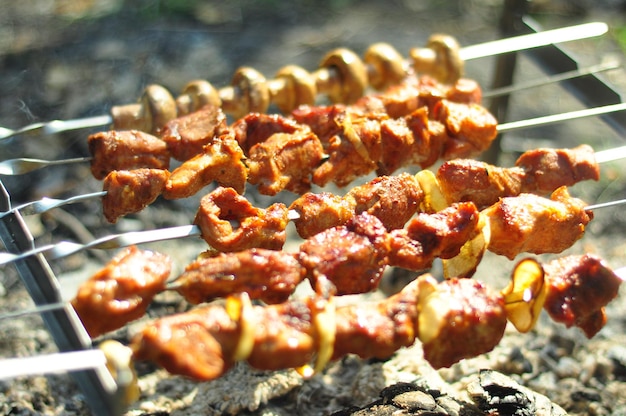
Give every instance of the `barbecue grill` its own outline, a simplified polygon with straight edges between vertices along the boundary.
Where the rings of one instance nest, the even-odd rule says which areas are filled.
[[[36,306],[43,307],[39,312],[59,351],[68,352],[93,351],[91,341],[70,306],[65,303],[60,289],[67,284],[62,267],[49,264],[44,255],[39,254],[14,261],[14,265],[20,278]],[[86,365],[71,373],[90,407],[95,414],[120,414],[124,412],[124,405],[120,395],[124,393],[118,389],[120,381],[113,378],[104,361],[95,364],[89,360],[101,355],[97,353],[90,356],[85,354]],[[0,235],[6,252],[19,254],[41,245],[33,236],[34,232],[26,217],[19,211],[10,210],[23,201],[18,202],[12,197],[15,189],[22,185],[21,178],[0,176]],[[602,75],[592,74],[564,81],[565,88],[578,98],[585,109],[623,103],[622,97]],[[565,47],[550,45],[527,52],[546,74],[553,74],[576,70],[584,71],[584,67]],[[502,18],[502,35],[509,36],[542,31],[541,27],[525,15],[525,2],[507,1]],[[512,81],[515,64],[511,65],[511,55],[503,55],[498,61],[490,89],[501,88]],[[519,140],[519,135],[512,139],[506,139],[494,149],[517,152],[542,142],[532,134]],[[521,116],[508,110],[506,100],[494,99],[491,109],[501,122],[508,119],[533,118],[526,109]],[[626,127],[626,118],[620,111],[600,115],[606,124],[618,137],[624,134]],[[121,230],[110,227],[98,232],[102,236]],[[20,154],[16,156],[8,147],[1,144],[12,157],[24,157],[29,155]],[[184,202],[182,209],[195,206],[197,201]],[[487,157],[492,159],[497,158],[499,154],[490,153]],[[121,226],[136,226],[131,220]],[[193,214],[183,213],[181,217],[191,218]],[[543,127],[539,130],[544,134],[550,130]],[[468,67],[468,76],[472,76],[472,66]],[[16,141],[33,139],[15,137]],[[79,189],[88,189],[90,185],[83,185]],[[518,73],[516,78],[524,78]],[[76,354],[77,362],[81,354]],[[490,85],[484,80],[483,85]]]

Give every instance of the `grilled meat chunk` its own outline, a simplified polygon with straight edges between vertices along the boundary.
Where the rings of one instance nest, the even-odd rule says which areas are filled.
[[[516,166],[523,169],[525,173],[521,192],[531,193],[548,194],[562,186],[570,186],[584,180],[599,180],[599,166],[596,162],[593,149],[587,145],[581,145],[572,149],[536,149],[523,153],[516,162]]]
[[[169,169],[170,154],[165,143],[158,138],[147,133],[135,130],[117,131],[113,130],[95,133],[89,136],[87,140],[89,151],[92,157],[91,166],[91,172],[96,179],[104,179],[109,172],[117,170],[131,170],[140,168]]]
[[[284,245],[286,238],[286,227],[288,223],[288,209],[283,203],[274,203],[266,209],[257,208],[251,205],[249,201],[231,188],[218,187],[201,199],[200,206],[193,223],[200,227],[202,238],[213,248],[222,252],[240,251],[250,248],[263,248],[275,250],[280,250]],[[236,222],[235,226],[230,222]]]
[[[308,238],[322,231],[335,226],[343,225],[353,216],[365,212],[375,216],[381,221],[387,230],[402,228],[405,224],[415,213],[424,195],[415,177],[406,173],[395,176],[384,176],[378,177],[365,184],[355,187],[343,197],[327,193],[314,194],[308,193],[297,199],[290,205],[290,209],[298,213],[298,218],[294,220],[297,231],[302,238]]]
[[[588,338],[592,338],[605,324],[607,320],[605,306],[617,296],[622,281],[599,257],[589,254],[581,256],[569,256],[552,261],[544,265],[547,292],[544,307],[554,321],[562,323],[568,327],[575,326],[580,327]]]
[[[417,309],[416,300],[418,296],[418,286],[415,282],[406,286],[402,291],[380,302],[374,303],[361,303],[337,308],[336,315],[336,329],[333,359],[338,359],[348,354],[355,354],[364,359],[374,358],[385,359],[401,348],[411,346],[415,341],[416,335]]]
[[[298,233],[302,238],[307,239],[327,229],[346,224],[355,214],[355,209],[356,201],[352,198],[346,198],[327,192],[319,193],[306,193],[294,201],[289,207],[290,211],[295,211],[299,217],[293,220]]]
[[[380,220],[388,231],[404,227],[407,221],[417,212],[419,204],[423,198],[424,194],[414,176],[406,173],[395,176],[385,176],[377,177],[365,184],[355,187],[345,195],[345,199],[353,199],[356,203],[354,210],[356,214],[367,212]]]
[[[208,105],[195,112],[174,119],[168,122],[162,130],[161,135],[162,140],[166,143],[172,157],[180,161],[185,161],[201,153],[204,146],[210,143],[216,138],[224,134],[227,128],[226,117],[219,106]]]
[[[448,259],[457,255],[465,243],[481,232],[478,226],[480,214],[473,203],[459,203],[434,214],[420,213],[408,222],[406,228],[394,230],[390,234],[390,241],[391,249],[388,256],[390,265],[416,271],[423,270],[431,266],[433,261],[437,257]]]
[[[524,252],[537,254],[550,253],[559,253],[573,245],[584,233],[586,226],[593,217],[593,213],[585,210],[586,204],[581,200],[571,197],[564,186],[554,191],[549,199],[532,194],[521,194],[516,197],[503,198],[497,203],[483,211],[489,219],[491,237],[488,249],[493,252],[514,259],[519,253]]]
[[[275,134],[280,133],[293,134],[303,129],[303,126],[292,120],[281,115],[273,114],[250,113],[234,122],[231,127],[237,141],[247,156],[251,148],[256,145],[265,141]]]
[[[472,201],[481,209],[494,204],[502,197],[516,196],[522,193],[532,193],[542,195],[548,195],[561,186],[570,186],[585,180],[599,180],[599,167],[594,158],[593,150],[588,145],[582,145],[572,149],[536,149],[523,153],[518,159],[514,168],[502,168],[478,161],[469,159],[459,159],[446,162],[438,169],[437,178],[448,202]]]
[[[419,339],[423,343],[424,357],[435,369],[449,367],[463,359],[473,357],[490,351],[498,344],[502,337],[507,324],[504,301],[501,294],[491,290],[480,282],[472,279],[452,278],[435,285],[434,282],[428,282],[429,288],[423,283],[418,295],[418,318],[417,331]]]
[[[147,250],[140,250],[134,246],[130,246],[119,253],[102,269],[81,285],[76,296],[71,302],[89,335],[94,338],[105,333],[119,328],[130,321],[140,318],[144,313],[156,294],[164,290],[166,281],[170,274],[171,268],[171,261],[168,256]]]
[[[299,194],[309,191],[311,187],[311,177],[314,170],[322,162],[324,155],[324,151],[317,137],[307,128],[290,134],[284,133],[278,133],[274,134],[264,141],[256,144],[250,149],[248,159],[246,163],[249,169],[248,180],[251,184],[258,185],[259,192],[265,195],[275,195],[284,189]]]
[[[287,252],[263,249],[252,249],[233,253],[221,253],[214,257],[206,257],[198,259],[187,266],[184,271],[174,282],[177,291],[193,304],[207,302],[217,298],[244,292],[248,294],[251,299],[258,299],[268,304],[285,302],[304,278],[305,269],[301,267],[294,255]]]
[[[103,185],[103,190],[107,192],[102,200],[103,214],[110,223],[115,223],[119,218],[129,214],[139,212],[154,201],[161,194],[170,175],[169,171],[160,169],[151,169],[143,168],[127,171],[112,171],[104,178]]]
[[[467,159],[456,159],[443,163],[437,172],[437,178],[448,203],[467,201],[472,201],[481,209],[494,204],[502,197],[520,195],[525,174],[524,170],[520,168],[501,168],[477,160]]]
[[[307,276],[311,281],[314,288],[321,281],[328,280],[334,284],[339,295],[369,292],[377,287],[388,261],[389,245],[389,238],[383,225],[377,218],[364,212],[354,217],[345,225],[332,228],[317,234],[305,241],[300,247],[298,258],[300,262],[307,270]]]
[[[215,181],[218,185],[235,189],[239,193],[244,193],[247,177],[247,169],[243,161],[243,152],[231,135],[226,135],[218,137],[212,142],[204,146],[201,153],[184,162],[177,168],[172,171],[163,193],[165,199],[175,199],[186,198],[195,194],[202,188]]]

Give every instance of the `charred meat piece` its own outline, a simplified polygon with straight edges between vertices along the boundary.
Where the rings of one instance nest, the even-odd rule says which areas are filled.
[[[252,249],[234,253],[221,253],[214,257],[207,257],[196,260],[187,266],[185,270],[174,282],[177,291],[184,296],[186,300],[194,304],[210,301],[217,298],[244,292],[248,294],[251,299],[258,299],[268,304],[285,302],[293,292],[298,284],[303,280],[305,271],[300,265],[293,254],[282,251],[259,249]]]
[[[584,233],[586,226],[593,217],[592,212],[585,211],[586,204],[581,200],[570,197],[566,187],[562,187],[553,192],[550,199],[545,198],[532,194],[521,194],[516,197],[503,198],[497,203],[483,211],[489,219],[491,233],[491,237],[488,249],[497,254],[513,259],[521,252],[525,252],[537,254],[550,253],[559,253],[573,245]]]
[[[502,168],[479,161],[470,159],[457,159],[443,163],[437,172],[437,178],[444,194],[449,203],[467,201],[472,201],[481,209],[497,203],[500,197],[520,195],[525,174],[524,170],[520,168]]]
[[[437,213],[431,214],[420,213],[409,222],[406,228],[394,230],[390,233],[390,240],[389,265],[415,271],[424,270],[431,267],[435,258],[449,259],[459,254],[464,244],[473,238],[481,231],[478,226],[479,222],[479,214],[475,206],[471,203],[456,204]]]
[[[572,149],[537,149],[526,152],[520,156],[516,162],[516,166],[523,169],[525,173],[521,192],[531,193],[548,194],[562,186],[570,186],[584,180],[599,180],[599,166],[595,160],[593,149],[587,145],[581,145]]]
[[[374,112],[385,113],[394,118],[404,117],[420,107],[432,108],[435,104],[443,99],[466,104],[475,103],[480,104],[482,99],[482,91],[477,82],[473,80],[460,78],[455,84],[448,85],[437,82],[434,78],[427,76],[409,76],[402,83],[389,87],[383,93],[368,95],[361,98],[354,104],[365,112]]]
[[[198,380],[213,380],[225,374],[232,366],[234,362],[232,355],[236,348],[242,332],[239,323],[231,318],[224,307],[212,305],[199,308],[183,313],[167,316],[156,320],[148,325],[138,334],[133,339],[131,345],[134,360],[143,360],[155,362],[172,374],[178,374]]]
[[[421,243],[425,254],[430,257],[440,257],[446,259],[456,256],[464,244],[481,232],[478,226],[479,220],[479,213],[475,205],[470,202],[455,204],[437,213],[431,214],[419,213],[407,224],[406,229],[408,237]]]
[[[345,199],[352,199],[356,202],[355,209],[356,214],[367,212],[380,220],[388,231],[404,227],[407,222],[417,212],[419,204],[423,200],[424,194],[414,176],[406,173],[395,176],[384,176],[378,177],[363,185],[355,187],[345,195]]]
[[[442,100],[435,107],[433,111],[433,118],[444,124],[449,137],[445,144],[442,159],[447,160],[458,158],[473,157],[489,148],[490,145],[497,135],[497,121],[485,108],[477,104],[463,104]]]
[[[446,162],[438,169],[437,178],[449,203],[464,201],[472,201],[481,209],[494,204],[502,197],[516,196],[522,193],[532,193],[542,195],[548,195],[561,186],[570,186],[585,180],[599,180],[599,167],[594,158],[594,151],[588,145],[582,145],[572,149],[537,149],[525,152],[518,159],[514,168],[502,168],[478,161],[469,159],[459,159]]]
[[[250,150],[248,159],[246,163],[249,169],[248,180],[251,184],[258,185],[259,192],[265,195],[275,195],[284,189],[299,194],[306,192],[311,189],[311,179],[313,171],[319,166],[324,156],[324,151],[317,137],[307,127],[291,134],[283,133],[274,134],[264,141],[254,145]]]
[[[365,184],[355,187],[343,197],[327,193],[314,194],[308,193],[297,199],[291,204],[290,209],[296,211],[299,215],[294,222],[299,235],[303,238],[308,238],[322,231],[335,226],[343,225],[353,216],[366,212],[378,218],[383,224],[387,230],[402,228],[409,219],[414,215],[423,196],[423,192],[414,176],[404,173],[397,176],[384,176],[378,177]]]
[[[482,283],[472,279],[455,278],[446,280],[437,284],[432,277],[430,282],[423,281],[418,294],[418,321],[417,330],[418,336],[423,345],[425,359],[436,369],[449,366],[463,359],[473,357],[490,351],[498,344],[502,337],[507,324],[504,301],[502,295],[490,289]]]
[[[612,272],[599,257],[589,254],[581,256],[569,256],[555,260],[544,265],[547,292],[544,307],[554,321],[564,324],[568,327],[575,326],[580,327],[588,338],[592,338],[605,324],[607,319],[604,307],[617,296],[622,279]]]
[[[103,190],[107,192],[102,200],[103,208],[103,214],[110,223],[115,223],[119,218],[129,214],[139,212],[154,201],[162,192],[168,179],[170,174],[167,170],[142,168],[128,171],[115,171],[111,172],[104,178],[103,185]]]
[[[338,295],[361,293],[369,292],[377,287],[388,261],[389,245],[389,239],[385,229],[381,222],[375,216],[363,213],[354,217],[345,225],[332,228],[315,235],[303,243],[298,254],[299,261],[307,269],[307,276],[311,281],[314,289],[319,282],[327,279],[335,285]]]
[[[280,133],[293,134],[301,130],[304,127],[293,120],[280,115],[273,115],[257,113],[250,113],[233,123],[232,128],[235,138],[247,156],[252,147],[265,141],[274,134]]]
[[[386,115],[364,115],[352,110],[338,112],[333,108],[326,108],[334,117],[328,122],[336,126],[332,136],[318,136],[325,151],[330,157],[315,170],[312,181],[317,185],[324,186],[331,181],[341,187],[347,185],[355,179],[374,171],[377,167],[377,162],[381,157],[382,148],[380,128],[381,119],[386,119]]]
[[[200,227],[202,238],[213,248],[222,252],[228,252],[239,251],[251,248],[263,248],[275,250],[280,250],[284,245],[286,238],[286,228],[288,221],[288,209],[283,203],[274,203],[266,209],[257,208],[251,205],[249,201],[231,188],[219,187],[201,199],[200,206],[193,223]],[[230,222],[235,222],[234,226]]]
[[[119,328],[131,321],[139,318],[144,315],[147,308],[156,294],[165,289],[165,283],[170,274],[171,268],[171,261],[168,256],[151,251],[141,250],[134,246],[130,246],[119,253],[102,269],[81,285],[76,296],[71,302],[89,335],[94,338],[105,333]]]
[[[355,209],[356,201],[351,198],[346,198],[327,192],[322,192],[318,194],[312,193],[306,193],[292,203],[289,208],[292,211],[297,212],[298,218],[293,220],[298,233],[302,238],[307,239],[321,232],[330,228],[346,224],[355,214]]]
[[[175,199],[186,198],[195,194],[209,184],[215,181],[218,185],[235,189],[239,194],[244,192],[247,179],[247,169],[243,161],[243,153],[235,140],[229,135],[224,135],[204,147],[201,153],[184,162],[177,168],[173,170],[166,185],[163,195],[165,199]]]
[[[165,142],[156,137],[144,132],[133,130],[126,131],[108,131],[96,133],[89,136],[87,140],[89,151],[92,157],[91,166],[91,172],[95,178],[101,180],[110,172],[116,170],[131,170],[140,168],[169,169],[170,155]]]
[[[380,302],[374,303],[363,303],[336,308],[336,329],[333,359],[337,359],[349,354],[355,354],[364,359],[373,358],[385,359],[401,348],[410,346],[414,343],[416,336],[417,309],[416,300],[418,296],[418,286],[416,280],[406,286],[402,291]]]
[[[227,128],[226,117],[219,106],[208,105],[199,110],[172,120],[167,123],[161,132],[161,138],[167,145],[172,157],[180,161],[184,161],[189,159],[202,152],[204,146],[212,142],[215,138],[220,136],[225,133]]]

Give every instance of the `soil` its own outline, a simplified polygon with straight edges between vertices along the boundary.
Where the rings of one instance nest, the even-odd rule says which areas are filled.
[[[240,0],[236,2],[160,0],[33,0],[0,4],[0,126],[11,130],[42,121],[103,115],[114,105],[135,102],[146,85],[157,82],[176,94],[191,79],[207,79],[218,87],[226,85],[237,68],[246,64],[271,77],[283,65],[296,64],[312,71],[327,51],[343,46],[360,53],[375,42],[388,42],[406,56],[410,48],[424,45],[429,35],[438,31],[454,35],[465,45],[497,39],[502,2],[489,0],[358,2],[352,0],[298,1],[292,2]],[[510,328],[495,351],[436,372],[422,358],[421,345],[402,350],[388,360],[360,360],[352,356],[331,365],[325,372],[305,381],[293,371],[259,372],[241,364],[223,378],[209,383],[198,383],[172,376],[146,363],[137,363],[141,396],[127,411],[128,415],[248,414],[261,415],[382,414],[495,414],[519,414],[626,415],[626,299],[623,294],[607,307],[608,324],[590,341],[578,330],[564,328],[543,316],[535,330],[523,335]],[[96,201],[71,205],[26,219],[38,245],[62,240],[85,241],[110,233],[188,224],[196,211],[197,197],[179,201],[159,201],[141,213],[113,225],[105,224]],[[546,29],[599,20],[611,26],[610,35],[567,45],[584,66],[624,56],[618,42],[624,16],[621,1],[531,1],[531,13]],[[81,390],[68,373],[42,377],[26,377],[0,382],[0,413],[10,415],[87,415],[92,413]],[[520,150],[537,146],[570,147],[586,142],[598,150],[624,145],[622,136],[601,120],[592,118],[507,134],[502,144],[501,165],[511,164]],[[0,176],[15,205],[45,196],[59,198],[100,190],[100,183],[90,177],[87,165],[54,166],[20,176]],[[626,266],[626,217],[622,207],[599,209],[584,238],[564,254],[596,253],[615,269]],[[14,319],[0,319],[0,358],[10,358],[51,353],[57,350],[38,315],[30,314]],[[86,156],[85,131],[45,137],[23,137],[0,145],[0,160],[21,157],[52,159]],[[517,120],[586,107],[557,85],[514,93],[508,120]],[[65,298],[71,298],[78,283],[107,261],[111,252],[82,253],[51,263]],[[624,163],[603,164],[601,181],[576,185],[571,193],[592,203],[622,199],[626,186]],[[32,308],[32,303],[12,266],[0,267],[0,313]],[[166,293],[157,299],[146,318],[109,336],[124,342],[148,319],[187,308],[177,297]],[[488,255],[475,276],[496,288],[504,288],[514,261]],[[149,245],[172,255],[179,270],[203,249],[196,240]],[[488,90],[493,76],[494,58],[468,62],[466,73]],[[526,57],[520,56],[515,80],[526,80],[542,76],[542,70]],[[621,68],[603,75],[618,92],[624,91],[626,79]],[[406,279],[391,272],[382,292],[369,295],[372,299],[387,295]],[[262,207],[274,200],[248,190],[248,198]],[[501,404],[508,400],[519,406],[514,411]],[[295,196],[279,195],[286,203]],[[489,387],[491,383],[502,388],[497,392]],[[374,404],[358,414],[357,408]],[[544,262],[556,256],[542,256]]]

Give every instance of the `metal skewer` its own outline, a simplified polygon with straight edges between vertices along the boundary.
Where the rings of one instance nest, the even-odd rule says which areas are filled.
[[[602,22],[594,22],[513,37],[477,44],[461,48],[459,52],[461,59],[465,61],[492,56],[513,52],[537,48],[548,45],[591,38],[601,36],[608,32],[608,25]],[[109,114],[80,119],[58,120],[34,124],[15,130],[0,127],[0,144],[6,139],[21,135],[46,135],[55,134],[67,131],[107,126],[113,124],[113,119]]]

